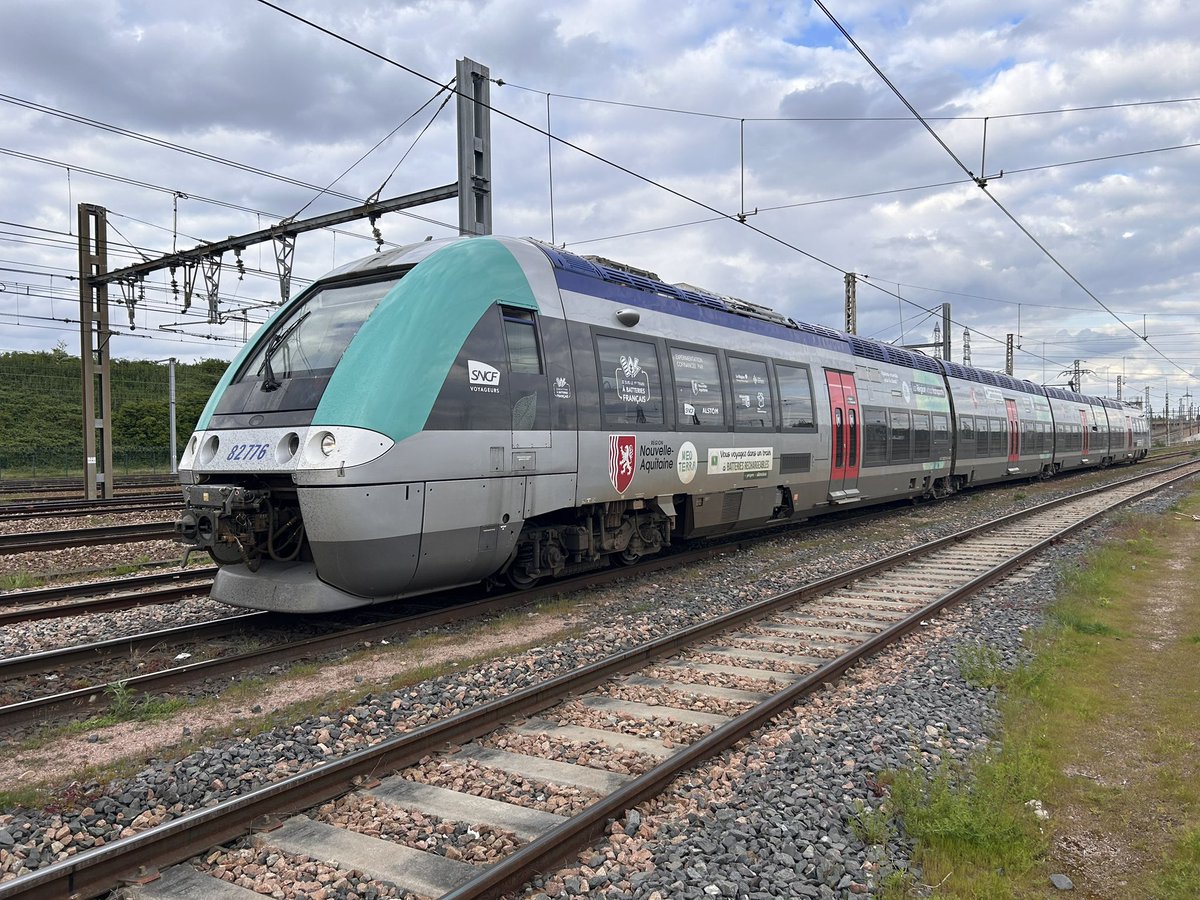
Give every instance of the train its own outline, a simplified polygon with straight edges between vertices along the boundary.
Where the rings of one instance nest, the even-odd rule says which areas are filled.
[[[674,544],[898,499],[941,498],[974,485],[1051,476],[1062,471],[1139,461],[1151,446],[1145,413],[1138,407],[957,364],[784,316],[770,308],[686,284],[669,284],[648,271],[600,258],[580,256],[536,240],[487,235],[431,240],[374,254],[323,276],[276,311],[224,372],[184,449],[179,468],[184,503],[176,536],[190,550],[207,550],[219,566],[211,597],[236,606],[306,613],[345,609],[481,582],[527,587],[536,582],[651,556]]]

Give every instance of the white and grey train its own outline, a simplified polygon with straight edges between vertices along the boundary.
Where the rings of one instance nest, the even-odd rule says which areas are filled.
[[[209,552],[220,566],[211,595],[233,605],[301,612],[346,608],[497,578],[519,585],[650,555],[677,541],[796,520],[856,504],[948,495],[967,486],[1139,460],[1151,445],[1141,409],[950,363],[825,328],[796,322],[761,306],[660,280],[650,273],[570,254],[533,240],[487,236],[426,242],[371,256],[330,273],[284,306],[237,357],[215,389],[179,465],[186,506],[177,527],[183,543]]]

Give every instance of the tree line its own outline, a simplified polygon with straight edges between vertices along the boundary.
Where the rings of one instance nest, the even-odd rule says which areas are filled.
[[[61,347],[47,352],[0,352],[0,467],[17,465],[20,458],[81,455],[83,447],[81,360]],[[165,460],[169,446],[169,377],[167,364],[150,361],[113,359],[110,364],[112,410],[111,427],[114,451],[161,452]],[[196,363],[176,363],[176,427],[180,449],[190,435],[212,391],[229,363],[207,358]]]

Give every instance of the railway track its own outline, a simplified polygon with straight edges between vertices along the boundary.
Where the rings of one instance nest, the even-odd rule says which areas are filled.
[[[170,538],[175,534],[174,522],[146,522],[129,524],[44,532],[30,532],[0,535],[0,555],[7,555],[83,546],[129,543]]]
[[[199,684],[213,678],[242,674],[275,664],[301,661],[383,638],[400,638],[441,625],[468,622],[567,592],[620,580],[628,575],[625,569],[616,568],[550,583],[530,590],[502,593],[467,602],[441,594],[408,602],[407,606],[427,602],[434,609],[416,614],[389,612],[387,607],[359,609],[356,615],[379,620],[244,653],[199,661],[0,706],[0,734],[32,722],[44,723],[82,711],[92,715],[105,710],[117,687],[136,696],[156,694]],[[0,659],[0,681],[41,673],[58,673],[69,667],[129,656],[168,644],[180,645],[201,640],[219,640],[272,627],[308,625],[312,618],[258,611],[217,620],[4,659]],[[63,606],[35,606],[0,613],[0,624],[169,602],[204,591],[212,582],[202,579],[190,584],[177,584],[150,590],[89,599]],[[668,569],[727,553],[745,544],[745,539],[647,560],[638,567],[643,572]],[[192,576],[192,572],[139,577],[147,584]],[[210,568],[194,572],[198,576],[214,571]],[[47,592],[70,590],[50,587]]]
[[[63,493],[84,494],[85,484],[83,478],[33,478],[13,479],[5,478],[0,480],[0,496],[13,495]],[[115,491],[139,490],[174,487],[178,485],[178,477],[168,475],[157,475],[137,476],[131,475],[117,478],[114,487]]]
[[[165,494],[132,494],[126,497],[90,501],[72,500],[37,501],[13,501],[0,503],[0,522],[19,521],[37,518],[57,518],[146,511],[181,507],[180,498],[173,493]]]
[[[340,866],[418,893],[457,898],[491,896],[521,887],[534,871],[544,871],[604,833],[610,823],[641,802],[656,796],[680,773],[747,736],[812,691],[953,603],[1000,579],[1046,547],[1112,509],[1200,471],[1200,465],[1191,463],[1047,503],[816,582],[646,643],[236,797],[53,864],[0,886],[0,897],[89,897],[110,889],[140,870],[146,874],[253,831],[263,846],[319,860],[336,859]],[[500,862],[482,868],[336,827],[305,815],[277,818],[351,791],[367,792],[377,800],[447,819],[495,826],[518,835],[524,843]],[[399,771],[449,747],[468,765],[546,782],[580,785],[597,799],[569,818],[496,802],[393,774],[378,782],[375,773]],[[623,777],[559,759],[548,760],[511,751],[532,736],[554,743],[582,741],[593,747],[632,747],[647,760],[640,775]],[[190,865],[167,870],[161,881],[132,891],[145,898],[169,896],[161,885],[184,884],[205,895],[218,885]],[[690,743],[645,739],[645,723],[667,720],[705,734]],[[602,729],[561,724],[577,710],[602,710],[618,728]],[[647,687],[678,698],[678,703],[647,704],[618,698],[627,686]],[[706,695],[747,711],[725,715],[693,712],[687,699]],[[705,675],[753,677],[761,689],[741,692],[708,686]],[[494,747],[496,731],[502,730],[510,750]]]
[[[216,567],[131,577],[104,582],[28,590],[0,595],[0,625],[112,611],[147,605],[170,603],[208,591]],[[257,650],[219,660],[209,660],[147,674],[134,672],[131,679],[111,683],[95,682],[90,676],[88,687],[0,707],[0,730],[17,727],[33,719],[45,721],[79,711],[83,699],[89,713],[99,712],[116,686],[146,694],[174,690],[209,678],[253,670],[264,664]],[[184,645],[191,640],[231,638],[240,629],[270,626],[268,617],[231,616],[211,625],[185,626],[70,648],[41,652],[0,662],[0,679],[13,678],[38,671],[58,673],[80,661],[111,660],[171,644]],[[536,592],[492,598],[480,606],[455,600],[459,613],[444,622],[468,620],[493,610],[495,602],[511,607],[547,596],[622,578],[622,568],[547,584]],[[681,551],[642,563],[641,571],[682,566],[752,544],[754,537],[741,537],[712,543],[701,549]],[[370,639],[351,628],[332,633],[328,640],[300,641],[292,644],[301,659]],[[886,517],[895,511],[886,508],[847,512],[855,523]],[[73,598],[83,592],[85,599],[51,605],[51,601]],[[400,626],[401,616],[387,616]],[[189,638],[189,629],[196,629],[196,635]],[[417,622],[414,628],[428,627]]]
[[[216,571],[215,565],[190,569],[123,577],[102,581],[48,587],[0,593],[0,625],[112,611],[140,606],[168,603],[209,590]]]

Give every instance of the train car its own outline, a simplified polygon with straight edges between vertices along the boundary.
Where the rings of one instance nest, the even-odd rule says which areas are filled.
[[[1058,398],[939,361],[822,327],[795,322],[764,307],[685,285],[669,285],[647,271],[574,255],[535,241],[487,236],[426,242],[374,255],[325,276],[278,311],[235,359],[213,393],[179,463],[186,507],[177,526],[183,543],[209,552],[220,566],[212,597],[236,605],[301,612],[344,608],[502,577],[516,586],[654,554],[671,543],[815,515],[850,505],[943,495],[969,483],[1035,475],[1057,465],[1057,449],[1032,439],[1056,412],[1069,419],[1084,397]],[[1081,408],[1099,421],[1118,410],[1088,401]],[[1079,455],[1064,458],[1064,466],[1096,464]],[[954,419],[969,415],[969,433]]]
[[[1049,475],[1053,473],[1054,439],[1052,411],[1044,389],[1039,385],[1002,374],[967,367],[942,361],[954,403],[957,443],[954,470],[954,488],[959,489],[972,485],[1005,480]]]
[[[856,360],[856,383],[862,408],[863,434],[861,498],[868,501],[914,497],[940,497],[952,492],[951,470],[953,457],[952,407],[944,375],[937,361],[923,355],[854,336],[846,336]]]

